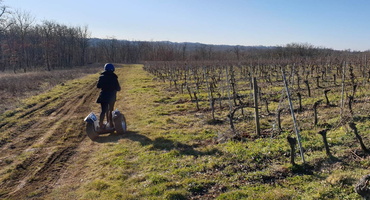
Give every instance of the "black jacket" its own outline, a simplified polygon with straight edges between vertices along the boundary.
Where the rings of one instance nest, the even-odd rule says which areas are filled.
[[[99,97],[97,100],[97,103],[110,103],[115,101],[116,99],[116,92],[121,90],[120,84],[119,84],[117,75],[114,72],[110,71],[103,71],[100,76],[97,84],[97,88],[100,88],[101,90]]]

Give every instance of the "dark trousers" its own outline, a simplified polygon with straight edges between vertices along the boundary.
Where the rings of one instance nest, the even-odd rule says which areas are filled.
[[[100,121],[100,126],[104,125],[103,124],[103,122],[106,115],[107,119],[107,120],[110,126],[113,127],[112,112],[114,108],[115,101],[110,102],[112,103],[101,103],[101,109],[100,118],[99,123]]]

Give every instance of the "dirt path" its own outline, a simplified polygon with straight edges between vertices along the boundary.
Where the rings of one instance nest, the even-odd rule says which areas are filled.
[[[84,177],[85,169],[84,164],[94,152],[100,148],[99,143],[105,141],[92,142],[85,134],[85,122],[83,122],[84,117],[92,110],[98,112],[99,108],[95,101],[97,97],[99,90],[95,89],[97,75],[88,77],[89,81],[85,81],[63,86],[59,97],[50,97],[36,103],[30,104],[23,109],[10,114],[0,120],[0,198],[17,199],[43,199],[52,192],[55,187],[59,187],[66,184],[80,181],[80,177]],[[117,140],[118,138],[111,138],[109,140]],[[123,79],[119,81],[124,85]]]

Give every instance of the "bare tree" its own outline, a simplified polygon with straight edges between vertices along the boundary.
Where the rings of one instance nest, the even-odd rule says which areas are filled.
[[[12,23],[11,23],[9,15],[10,13],[9,8],[1,3],[4,1],[0,0],[0,67],[1,71],[3,71],[7,68],[4,67],[6,66],[5,61],[5,57],[3,51],[4,33]]]
[[[13,25],[16,31],[17,30],[20,35],[20,47],[19,56],[20,58],[18,63],[18,67],[22,69],[23,67],[23,71],[26,72],[29,65],[29,60],[28,47],[27,43],[29,42],[27,39],[27,34],[28,34],[35,19],[31,15],[29,12],[22,11],[18,10],[16,10],[13,15],[14,25]]]
[[[238,61],[240,60],[241,49],[239,45],[235,46],[233,50],[235,54]]]
[[[12,24],[9,19],[10,19],[8,15],[10,14],[10,12],[7,6],[3,5],[2,6],[2,2],[4,1],[0,0],[0,34],[1,34]]]

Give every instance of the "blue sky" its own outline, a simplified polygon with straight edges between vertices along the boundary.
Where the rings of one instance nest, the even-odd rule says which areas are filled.
[[[361,51],[370,49],[370,1],[366,0],[106,0],[102,1],[80,0],[3,0],[3,4],[12,8],[30,13],[38,21],[47,20],[71,26],[83,26],[87,25],[92,37],[124,39],[131,40],[187,42],[197,42],[209,44],[248,45],[263,45],[267,46],[284,45],[291,43],[307,43],[317,46],[341,50],[348,49]]]

